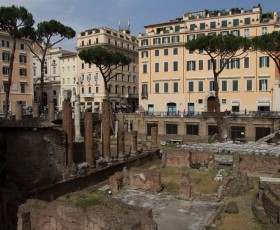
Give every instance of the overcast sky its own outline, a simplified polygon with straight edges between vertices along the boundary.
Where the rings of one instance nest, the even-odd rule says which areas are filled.
[[[103,0],[99,1],[95,0],[0,0],[0,6],[9,6],[13,4],[17,6],[24,6],[28,11],[32,13],[36,23],[46,20],[55,19],[68,26],[70,26],[75,30],[77,34],[87,29],[95,28],[104,26],[118,30],[119,22],[130,22],[131,32],[133,35],[137,36],[139,32],[145,32],[144,27],[146,25],[164,22],[183,16],[184,13],[198,11],[206,9],[215,10],[229,9],[233,7],[237,7],[247,9],[251,9],[259,3],[262,5],[263,12],[280,11],[280,0]],[[64,49],[75,51],[76,43],[76,38],[57,44]]]

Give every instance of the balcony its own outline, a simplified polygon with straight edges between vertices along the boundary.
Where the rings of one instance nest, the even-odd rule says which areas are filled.
[[[81,97],[86,98],[93,98],[94,94],[92,93],[85,93],[81,95],[83,96]]]

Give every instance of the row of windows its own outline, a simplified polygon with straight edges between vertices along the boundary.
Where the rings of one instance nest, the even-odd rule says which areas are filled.
[[[159,82],[155,82],[154,85],[154,93],[171,93],[169,92],[178,93],[179,91],[178,86],[178,82],[175,82],[171,83],[172,87],[172,89],[169,88],[170,84],[169,82],[163,82],[163,86]],[[196,82],[197,84],[197,88],[195,91],[195,82],[193,81],[189,81],[188,84],[188,92],[204,92],[204,81],[200,81]],[[258,87],[259,91],[268,91],[268,80],[266,79],[259,79],[259,85]],[[231,91],[236,92],[240,91],[239,82],[239,80],[231,80]],[[229,80],[221,80],[221,86],[220,88],[222,92],[226,92],[230,90],[228,86]],[[246,82],[245,91],[253,91],[253,80],[251,79],[246,79]],[[146,83],[142,84],[142,96],[147,96],[148,94],[148,86]],[[213,91],[215,90],[215,86],[214,81],[209,81],[208,85],[208,89],[209,91]],[[162,86],[162,90],[161,89]]]
[[[141,53],[141,57],[144,58],[148,58],[149,54],[148,51],[142,51]],[[163,49],[163,55],[165,56],[169,55],[169,49],[165,48],[167,49]],[[155,51],[154,49],[154,56],[160,56],[160,50],[156,49]],[[173,55],[178,55],[178,48],[173,48]]]
[[[10,53],[6,51],[3,51],[2,54],[2,61],[4,61],[9,62],[10,60]],[[19,62],[23,64],[27,62],[27,58],[25,54],[20,54],[19,57]]]
[[[251,36],[250,35],[250,29],[248,28],[246,28],[242,30],[233,29],[235,30],[226,30],[218,32],[214,32],[204,33],[193,34],[187,35],[187,41],[189,41],[203,35],[216,35],[220,34],[225,36],[226,35],[231,34],[236,36],[240,36],[241,35],[241,31],[243,32],[242,36],[247,37]],[[152,43],[153,45],[168,44],[172,43],[176,43],[180,42],[180,36],[178,35],[174,36],[165,36],[157,38],[153,38]],[[141,42],[141,46],[148,46],[149,44],[149,39],[142,39]],[[268,27],[264,26],[265,27],[261,27],[261,34],[267,34],[268,32]],[[197,26],[195,24],[191,24],[190,26],[190,30],[195,30],[193,29]],[[205,26],[205,23],[202,23],[200,24]],[[227,28],[227,26],[222,26],[223,28]],[[211,25],[210,23],[210,27],[212,28]]]
[[[26,68],[20,68],[19,71],[19,75],[22,77],[26,77],[27,76],[27,72]],[[10,68],[6,66],[3,66],[2,69],[2,74],[5,75],[9,75],[10,71]]]
[[[127,71],[131,71],[131,66],[129,65],[127,65],[126,68]],[[136,67],[134,64],[132,67],[132,71],[135,72],[136,72]],[[81,63],[81,68],[84,69],[85,69],[85,63]],[[92,65],[90,64],[88,64],[88,68],[91,69]],[[95,68],[97,68],[96,65]],[[73,67],[74,69],[74,66]]]
[[[268,91],[268,80],[266,79],[259,79],[259,91]],[[231,91],[240,91],[239,82],[239,80],[231,80]],[[222,92],[230,91],[228,86],[229,80],[221,80],[221,84],[220,88]],[[251,79],[246,79],[246,86],[245,91],[253,91],[253,80]],[[198,81],[197,84],[198,84],[197,89],[198,92],[203,92],[204,90],[204,81]],[[195,82],[191,81],[189,81],[188,84],[188,91],[190,92],[194,92],[195,90],[195,85],[194,87]],[[215,86],[214,81],[209,81],[208,91],[213,91],[215,90]]]
[[[9,48],[10,46],[10,42],[6,40],[2,40],[2,47]],[[19,45],[19,49],[24,50],[25,50],[25,44],[24,43],[20,43]]]
[[[199,61],[193,60],[191,60],[186,62],[186,70],[189,71],[204,70],[204,61],[202,60],[197,60]],[[241,59],[239,58],[232,58],[232,59],[229,63],[225,63],[225,60],[223,59],[220,60],[220,67],[224,66],[224,69],[240,69],[241,64],[240,66]],[[262,68],[268,68],[269,66],[269,57],[267,56],[261,56],[263,57],[259,57],[259,67]],[[242,59],[243,63],[243,68],[246,69],[250,68],[250,61],[249,57],[244,57],[246,58]],[[143,62],[142,67],[142,73],[147,73],[148,71],[148,64]],[[169,70],[169,66],[168,62],[164,62],[163,65],[163,72],[168,72]],[[179,67],[179,65],[178,61],[174,61],[173,64],[173,71],[178,71]],[[154,71],[156,72],[160,72],[160,63],[156,62],[154,65]],[[210,60],[208,60],[208,70],[212,70],[213,68],[213,62]]]
[[[26,89],[27,83],[20,83],[20,93],[26,93]],[[8,82],[3,82],[3,91],[6,92],[8,88]],[[18,86],[17,84],[13,84],[11,87],[13,91],[17,91],[18,90]]]

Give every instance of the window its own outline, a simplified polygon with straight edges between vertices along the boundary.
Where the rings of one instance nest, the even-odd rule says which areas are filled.
[[[174,93],[178,93],[178,82],[173,82],[173,91]]]
[[[91,39],[89,39],[88,44],[91,45]]]
[[[178,55],[178,48],[173,48],[173,55]]]
[[[203,81],[199,81],[198,84],[198,91],[201,92],[203,91]]]
[[[233,19],[233,26],[238,26],[239,24],[239,19]]]
[[[148,85],[143,83],[142,86],[142,97],[147,97],[148,95]]]
[[[141,57],[144,58],[148,58],[148,51],[142,51],[141,53]]]
[[[82,69],[84,69],[84,63],[82,63]]]
[[[178,125],[176,124],[166,124],[166,134],[177,134],[177,131],[178,127],[177,129]]]
[[[238,80],[233,80],[232,83],[232,91],[238,91]]]
[[[8,48],[9,46],[9,41],[3,40],[2,41],[2,47],[4,47]]]
[[[199,70],[203,70],[203,60],[199,60]]]
[[[224,65],[224,69],[229,69],[229,62],[226,63],[226,61],[230,60],[228,58],[227,60],[223,58],[221,59],[220,60],[220,65],[222,69]]]
[[[229,34],[229,31],[222,31],[221,34],[223,36],[225,36]]]
[[[214,91],[215,89],[215,85],[214,81],[209,81],[209,89],[210,91]]]
[[[205,23],[200,23],[200,29],[203,30],[205,29],[206,25]]]
[[[164,84],[164,93],[168,93],[168,83],[166,81]]]
[[[178,61],[174,61],[173,64],[173,71],[178,71]]]
[[[245,18],[244,21],[245,25],[249,25],[251,22],[251,18]]]
[[[159,93],[159,83],[155,83],[155,93]]]
[[[21,50],[25,50],[25,45],[26,44],[22,43],[21,42],[20,47]]]
[[[180,40],[179,36],[172,36],[172,43],[178,43]]]
[[[216,22],[214,21],[212,22],[210,22],[210,28],[216,28]]]
[[[187,36],[187,40],[190,41],[194,39],[195,37],[195,35],[193,34],[191,34]]]
[[[225,99],[223,99],[221,100],[222,104],[226,104],[227,102],[227,100]]]
[[[155,63],[155,72],[159,72],[159,63]]]
[[[263,79],[259,80],[259,90],[262,91],[267,91],[268,87],[268,80],[266,79]]]
[[[72,70],[75,71],[75,67],[74,65]]]
[[[231,34],[232,32],[232,35],[236,36],[240,36],[240,31],[238,30],[232,30]]]
[[[154,46],[155,45],[159,45],[160,43],[160,38],[154,38],[153,41]]]
[[[10,53],[5,51],[3,51],[2,54],[2,60],[5,61],[9,61],[10,59]]]
[[[90,95],[91,91],[91,87],[88,87],[88,92]],[[116,94],[117,92],[117,86],[116,88]]]
[[[268,32],[267,27],[262,27],[262,35],[269,33]]]
[[[194,82],[190,81],[188,85],[188,90],[189,92],[193,92],[194,90]]]
[[[263,56],[259,57],[259,67],[261,68],[265,67],[269,67],[269,57],[267,56]]]
[[[199,135],[199,125],[187,124],[186,127],[186,134],[189,135]]]
[[[227,20],[222,20],[221,24],[223,28],[227,27]]]
[[[99,93],[99,87],[96,87],[96,93]]]
[[[141,40],[141,46],[147,46],[148,44],[148,39],[145,39]]]
[[[249,57],[245,57],[244,60],[244,68],[249,68]]]
[[[190,30],[195,30],[196,25],[194,24],[190,24]]]
[[[164,49],[164,55],[167,56],[168,54],[168,49]]]
[[[216,125],[208,125],[208,135],[210,136],[214,135],[218,133],[218,129]]]
[[[170,37],[163,37],[162,39],[162,43],[165,44],[169,44],[170,42]]]
[[[247,79],[246,84],[246,91],[252,91],[252,80],[251,79]]]
[[[212,70],[213,68],[213,63],[211,59],[209,60],[208,61],[208,70]],[[216,60],[213,61],[216,63]]]
[[[9,67],[5,66],[3,66],[2,69],[2,74],[5,75],[9,75],[10,70]]]
[[[222,91],[227,91],[227,81],[226,80],[222,80]]]
[[[159,50],[155,50],[155,56],[159,56]]]
[[[180,25],[176,25],[178,26],[175,26],[175,32],[179,32],[180,30]]]
[[[56,66],[53,66],[53,74],[56,74]]]
[[[198,104],[203,104],[203,99],[198,99]]]
[[[147,73],[147,64],[145,62],[142,66],[142,71],[143,73]]]
[[[187,71],[195,71],[195,61],[193,60],[191,61],[187,61]]]
[[[164,72],[168,72],[168,62],[164,62]]]
[[[20,83],[21,94],[22,93],[26,93],[26,83]]]
[[[249,29],[244,29],[244,37],[249,37],[250,36]]]
[[[27,72],[25,68],[20,68],[19,71],[20,76],[27,76]]]
[[[240,67],[240,59],[238,58],[232,58],[231,63],[231,69],[239,69]]]

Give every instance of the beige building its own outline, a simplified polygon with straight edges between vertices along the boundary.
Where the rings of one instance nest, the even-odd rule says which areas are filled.
[[[10,94],[9,109],[12,114],[15,114],[15,106],[18,101],[25,107],[32,106],[33,92],[33,88],[32,69],[31,65],[32,61],[32,57],[31,53],[29,49],[26,45],[27,40],[18,40],[17,42],[13,69],[12,82],[10,90]],[[5,92],[7,88],[9,69],[9,63],[11,56],[12,49],[13,43],[12,38],[6,33],[0,30],[0,50],[1,54],[0,59],[0,66],[1,70],[0,77],[0,114],[4,113],[5,109]]]
[[[132,61],[129,66],[125,67],[124,70],[123,75],[110,80],[109,85],[110,100],[114,109],[125,111],[131,108],[133,112],[138,106],[138,57],[137,46],[138,48],[137,40],[134,36],[130,35],[129,26],[128,24],[118,31],[104,27],[96,29],[92,29],[79,33],[77,41],[77,50],[78,52],[83,49],[98,46],[106,47],[111,50],[122,52],[130,57]],[[82,60],[78,59],[78,84],[79,86],[77,90],[80,94],[81,102],[81,106],[85,108],[93,108],[96,112],[100,110],[102,101],[106,97],[103,78],[98,68],[94,65],[85,64]]]
[[[64,52],[60,58],[60,69],[61,89],[61,93],[60,97],[62,101],[63,99],[63,91],[66,90],[71,90],[72,94],[71,100],[72,104],[73,107],[76,100],[76,94],[78,93],[79,87],[77,79],[78,79],[77,62],[77,53],[73,52],[66,52],[65,54]],[[62,108],[62,104],[60,104],[59,106],[61,110]]]
[[[61,47],[54,47],[47,50],[46,58],[44,68],[45,73],[44,74],[44,81],[43,104],[44,108],[49,102],[53,102],[55,107],[58,109],[62,109],[62,101],[63,101],[61,89],[61,77],[60,58],[68,55],[72,55],[72,52],[63,50]],[[33,70],[34,88],[35,100],[38,100],[41,96],[40,94],[41,64],[38,59],[39,58],[33,57]]]
[[[170,21],[158,24],[145,25],[146,33],[139,35],[139,79],[140,97],[139,101],[140,109],[151,113],[156,112],[168,112],[172,114],[178,110],[182,112],[190,113],[213,111],[215,103],[213,74],[209,56],[201,51],[195,53],[185,49],[185,43],[189,40],[203,34],[207,35],[215,33],[224,35],[231,34],[238,36],[244,36],[250,38],[274,31],[279,29],[279,19],[277,13],[262,13],[260,7],[254,7],[252,10],[236,9],[217,11],[210,11],[206,10],[198,12],[187,13],[181,17]],[[279,74],[272,59],[265,55],[258,52],[250,52],[246,58],[242,59],[237,59],[224,70],[220,75],[219,80],[221,111],[225,110],[238,112],[245,111],[253,111],[280,110],[280,104],[275,95],[279,95]],[[218,66],[221,60],[217,60]]]

